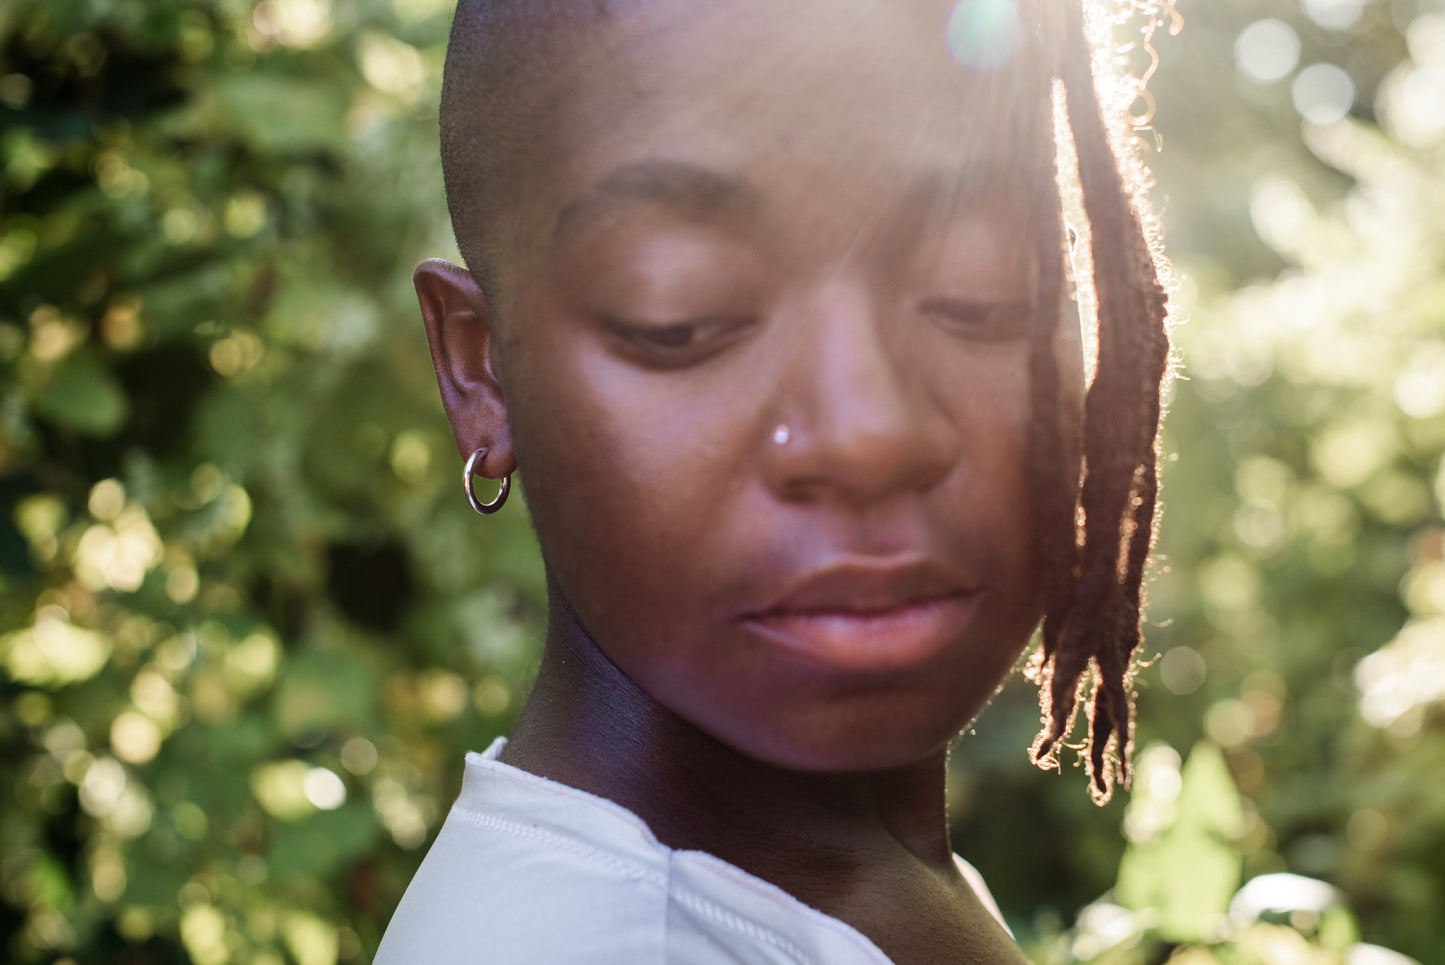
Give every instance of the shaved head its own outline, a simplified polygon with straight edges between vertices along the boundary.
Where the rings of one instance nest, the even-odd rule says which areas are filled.
[[[459,248],[468,267],[490,296],[506,284],[501,255],[514,253],[522,243],[527,203],[542,195],[558,151],[556,124],[571,90],[585,78],[586,64],[579,56],[579,40],[612,15],[616,0],[460,0],[453,20],[445,66],[440,110],[440,147],[449,214]]]
[[[683,125],[677,143],[714,137],[752,114],[778,112],[782,101],[808,104],[858,130],[886,130],[900,99],[888,100],[887,91],[904,88],[916,61],[948,59],[942,29],[950,4],[945,0],[864,0],[851,4],[791,0],[786,9],[753,2],[642,2],[638,0],[461,0],[455,13],[446,59],[440,114],[441,154],[451,223],[465,264],[492,301],[492,310],[507,315],[513,262],[535,248],[555,211],[558,174],[567,169],[579,143],[611,138],[621,117],[643,100],[669,101]],[[1003,128],[984,102],[1000,96],[1037,103],[1047,96],[1047,66],[1029,52],[1027,69],[1007,71],[1008,80],[954,66],[951,70],[972,85],[965,97],[956,86],[940,85],[920,124],[954,123],[964,113],[994,118],[978,135],[996,141],[1018,171],[1052,165],[1051,157],[1037,149],[1037,108],[1008,111],[1020,129]],[[726,87],[743,71],[766,82],[745,90],[713,115],[635,77],[630,61],[645,51],[647,60],[667,61],[670,41],[688,34],[714,37],[716,49],[746,49],[747,63],[720,56],[708,67],[695,52],[676,61],[684,71],[696,66],[706,91]],[[871,115],[864,95],[856,114],[840,116],[826,105],[834,88],[849,81],[880,91]],[[769,144],[752,145],[765,157]]]
[[[526,174],[547,151],[549,136],[546,118],[554,111],[558,85],[547,80],[576,23],[595,15],[605,4],[550,2],[546,0],[461,0],[455,13],[447,51],[440,111],[440,145],[448,208],[457,243],[469,269],[489,293],[497,283],[494,270],[495,253],[504,246],[501,195],[504,190],[525,191]]]

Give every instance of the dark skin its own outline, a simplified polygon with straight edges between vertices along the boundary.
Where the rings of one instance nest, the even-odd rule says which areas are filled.
[[[479,473],[496,478],[520,468],[549,574],[551,614],[539,678],[502,758],[509,764],[613,800],[639,815],[668,846],[712,853],[860,930],[897,963],[1025,961],[953,864],[944,803],[948,743],[978,712],[1016,659],[1040,613],[1024,476],[1028,414],[1027,327],[1036,270],[1034,177],[995,136],[1017,113],[1043,124],[1039,98],[1012,105],[998,94],[1019,81],[979,79],[951,63],[938,35],[943,11],[861,1],[846,24],[827,3],[690,5],[636,3],[582,31],[546,81],[565,94],[534,141],[553,150],[533,167],[531,189],[500,218],[510,253],[486,293],[467,271],[437,261],[421,265],[415,279],[446,405],[462,452],[488,448]],[[1065,325],[1057,347],[1071,407],[1081,384],[1077,327]]]
[[[569,630],[550,634],[538,683],[502,758],[515,766],[612,799],[642,817],[660,840],[674,848],[706,851],[774,884],[808,904],[855,927],[897,963],[991,963],[1027,961],[980,901],[954,865],[943,796],[944,750],[907,767],[872,773],[818,774],[776,768],[733,751],[649,698],[608,661],[573,623]]]

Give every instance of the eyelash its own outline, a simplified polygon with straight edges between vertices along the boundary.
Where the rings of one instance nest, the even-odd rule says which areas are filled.
[[[623,345],[649,362],[663,367],[684,365],[704,359],[752,326],[754,320],[750,318],[709,317],[663,324],[627,322],[614,318],[604,319],[606,327]],[[987,302],[929,296],[918,304],[919,313],[937,320],[951,330],[968,337],[984,341],[1000,341],[1027,335],[1033,306],[1026,302]]]
[[[611,318],[605,320],[607,328],[626,347],[641,354],[649,361],[663,365],[679,365],[701,360],[722,347],[753,324],[753,320],[749,318],[710,317],[663,324],[637,323]]]
[[[966,336],[981,340],[1004,340],[1028,335],[1034,305],[1027,302],[1003,302],[977,301],[939,297],[928,297],[919,302],[918,309],[921,314],[936,319],[950,329]]]

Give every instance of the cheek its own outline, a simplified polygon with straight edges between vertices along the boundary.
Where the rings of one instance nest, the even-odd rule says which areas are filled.
[[[706,590],[707,532],[738,469],[738,454],[726,441],[727,426],[701,425],[696,418],[697,398],[687,408],[668,396],[665,380],[638,380],[636,372],[620,372],[618,360],[577,347],[575,338],[568,352],[537,344],[537,365],[520,358],[514,369],[516,388],[509,398],[520,470],[541,547],[557,581],[584,624],[603,644],[626,633],[639,646],[666,636],[660,627],[675,618],[666,605]]]

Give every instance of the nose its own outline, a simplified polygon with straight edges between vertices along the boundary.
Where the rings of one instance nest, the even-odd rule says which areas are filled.
[[[865,287],[833,284],[799,310],[784,368],[778,379],[778,400],[761,442],[769,448],[765,474],[772,489],[787,501],[812,501],[832,498],[867,505],[899,493],[929,489],[950,473],[959,455],[959,441],[940,394],[911,356],[919,350],[917,342],[887,319]]]

